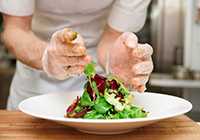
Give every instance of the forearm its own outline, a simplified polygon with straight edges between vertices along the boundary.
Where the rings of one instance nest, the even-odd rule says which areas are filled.
[[[38,69],[42,69],[42,65],[41,60],[45,47],[46,49],[47,43],[43,41],[36,36],[35,36],[33,32],[29,30],[23,30],[20,28],[15,28],[17,27],[7,25],[2,35],[3,39],[5,45],[8,49],[18,60],[27,65],[34,68]]]
[[[104,33],[103,33],[100,41],[98,45],[97,51],[99,64],[103,67],[105,68],[106,64],[106,61],[107,53],[109,49],[109,47],[113,45],[113,42],[117,41],[116,40],[122,33],[115,30],[108,26],[106,26]]]

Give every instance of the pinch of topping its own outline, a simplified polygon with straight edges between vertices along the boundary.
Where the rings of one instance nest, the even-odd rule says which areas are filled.
[[[64,42],[63,40],[63,42],[67,44],[72,44],[72,43],[78,36],[78,32],[75,32],[69,29],[65,29],[63,35]]]

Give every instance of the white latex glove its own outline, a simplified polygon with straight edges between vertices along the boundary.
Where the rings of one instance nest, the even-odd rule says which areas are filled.
[[[82,73],[84,69],[84,65],[85,65],[91,61],[91,57],[86,54],[86,50],[83,39],[78,33],[74,32],[69,29],[64,29],[54,33],[51,38],[49,46],[46,49],[43,55],[42,62],[43,69],[46,74],[51,77],[61,80],[63,80],[71,76]]]
[[[126,32],[121,35],[116,41],[113,46],[110,47],[109,54],[108,62],[109,64],[109,71],[120,78],[127,86],[131,86],[136,90],[140,92],[144,92],[146,88],[145,85],[146,84],[153,69],[153,65],[151,57],[153,50],[151,46],[147,44],[138,44],[138,39],[136,35],[132,33],[128,32]]]

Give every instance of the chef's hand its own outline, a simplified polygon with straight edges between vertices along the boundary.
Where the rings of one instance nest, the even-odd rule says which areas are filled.
[[[91,57],[86,54],[86,50],[83,39],[78,33],[74,32],[69,29],[64,29],[54,33],[51,38],[49,45],[46,49],[43,55],[42,61],[42,65],[44,72],[46,72],[48,76],[61,80],[63,80],[69,77],[70,76],[82,73],[84,69],[84,65],[85,65],[91,61]]]
[[[109,68],[110,72],[117,76],[125,82],[125,84],[131,86],[136,90],[140,92],[144,92],[146,88],[145,85],[146,84],[153,69],[153,65],[151,56],[153,52],[153,50],[151,46],[147,44],[140,44],[139,45],[137,36],[134,34],[129,32],[125,32],[120,36],[118,38],[115,42],[114,45],[110,46],[109,51]]]

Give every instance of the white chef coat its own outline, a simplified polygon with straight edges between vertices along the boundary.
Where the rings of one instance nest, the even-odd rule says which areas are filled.
[[[78,32],[83,36],[86,42],[86,46],[88,47],[88,52],[96,59],[95,47],[97,44],[104,27],[106,23],[116,30],[124,32],[125,31],[130,31],[137,32],[144,24],[146,16],[147,8],[150,0],[0,0],[0,11],[6,14],[16,16],[24,16],[33,15],[32,26],[33,32],[41,38],[47,41],[49,40],[53,32],[54,32],[65,27],[69,27]],[[49,78],[44,72],[36,70],[25,65],[18,61],[17,62],[16,72],[13,79],[10,90],[10,94],[8,104],[8,109],[16,109],[19,102],[26,98],[37,95],[49,93],[68,92],[72,90],[76,90],[81,89],[84,83],[84,76],[69,78],[67,80],[61,81]]]

